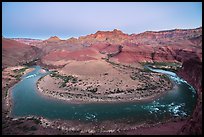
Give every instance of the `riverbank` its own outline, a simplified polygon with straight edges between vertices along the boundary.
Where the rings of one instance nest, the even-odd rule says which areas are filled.
[[[177,134],[179,128],[185,123],[185,119],[171,119],[166,121],[162,121],[158,123],[147,123],[135,124],[135,123],[128,120],[115,120],[108,121],[108,120],[100,122],[84,122],[72,120],[50,120],[42,118],[41,119],[42,125],[45,127],[52,127],[53,129],[57,129],[63,131],[67,133],[70,133],[82,135],[88,135],[92,134],[97,135],[146,135],[150,134],[157,135],[173,135]]]
[[[44,135],[42,134],[51,135],[152,135],[174,135],[178,134],[180,127],[186,123],[186,119],[171,119],[166,121],[162,121],[158,123],[147,123],[135,124],[130,121],[126,120],[118,120],[112,121],[114,120],[108,121],[108,120],[100,122],[85,122],[73,120],[51,120],[41,117],[32,116],[28,116],[26,117],[22,117],[10,119],[10,125],[11,123],[14,127],[9,129],[11,130],[7,130],[7,134],[11,134],[38,135]]]
[[[17,66],[15,67],[9,67],[3,70],[2,75],[2,108],[3,106],[2,110],[5,110],[10,112],[11,102],[11,90],[14,85],[20,81],[22,76],[29,73],[30,72],[31,72],[35,69],[33,68],[29,68],[25,66]]]
[[[21,80],[21,76],[25,75],[34,70],[34,68],[29,68],[25,66],[14,66],[16,67],[11,67],[5,68],[2,72],[2,133],[5,134],[9,134],[10,130],[11,129],[13,128],[12,121],[13,118],[10,115],[11,110],[12,102],[11,90],[13,86]]]

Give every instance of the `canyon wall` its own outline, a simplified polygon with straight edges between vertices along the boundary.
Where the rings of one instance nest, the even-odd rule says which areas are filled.
[[[202,135],[202,63],[198,56],[194,58],[191,58],[183,62],[183,66],[181,70],[178,73],[179,77],[180,76],[193,86],[197,91],[197,97],[198,95],[197,102],[197,103],[194,111],[191,117],[187,120],[186,124],[182,127],[180,133],[178,134],[195,135]]]
[[[29,45],[19,42],[15,40],[10,39],[2,38],[2,69],[3,69],[10,66],[22,65],[26,63],[30,62],[36,59],[41,57],[41,50],[38,48],[31,45]]]

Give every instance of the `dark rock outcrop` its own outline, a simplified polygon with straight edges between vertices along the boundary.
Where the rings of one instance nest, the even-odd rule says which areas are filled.
[[[180,133],[178,134],[196,135],[202,135],[202,63],[199,57],[195,57],[183,61],[182,69],[178,72],[178,75],[185,79],[188,83],[189,83],[197,90],[197,94],[198,98],[197,99],[197,103],[193,113],[191,117],[187,120],[186,124],[182,127]],[[188,53],[191,54],[193,53]]]

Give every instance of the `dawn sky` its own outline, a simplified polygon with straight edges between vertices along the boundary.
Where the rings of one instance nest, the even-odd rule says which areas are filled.
[[[187,29],[196,28],[202,26],[202,2],[170,2],[156,2],[152,3],[148,2],[143,3],[141,2],[126,2],[128,3],[120,2],[117,3],[113,2],[102,3],[97,2],[93,3],[89,2],[84,3],[80,2],[73,3],[69,2],[65,3],[61,2],[57,3],[47,2],[2,2],[2,35],[5,37],[18,37],[35,38],[46,39],[52,36],[57,36],[63,39],[82,36],[89,34],[94,33],[99,30],[110,30],[117,29],[121,30],[125,33],[131,34],[134,33],[138,33],[146,31],[154,31],[172,29],[178,28],[181,29]]]

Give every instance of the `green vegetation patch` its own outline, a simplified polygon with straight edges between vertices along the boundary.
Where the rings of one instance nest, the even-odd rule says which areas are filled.
[[[160,75],[161,80],[162,79],[166,79],[164,80],[170,81],[170,79],[167,75],[163,74],[164,75]]]
[[[144,68],[144,69],[140,71],[143,72],[150,72],[155,73],[149,69],[145,67]]]
[[[60,84],[60,88],[63,87],[65,87],[67,82],[70,82],[74,84],[78,82],[78,81],[77,77],[75,77],[71,75],[65,76],[61,75],[56,71],[52,71],[50,75],[51,77],[55,77],[59,79],[62,79],[63,81],[61,85]]]
[[[29,68],[30,67],[25,66],[24,68],[18,69],[13,70],[13,73],[14,71],[15,75],[9,75],[15,78],[17,79],[15,80],[20,80],[21,77],[25,71],[25,70]]]
[[[91,86],[89,86],[89,88],[88,86],[86,90],[89,92],[96,93],[98,90],[98,88],[94,88]]]
[[[146,65],[150,65],[163,66],[181,66],[181,63],[177,62],[139,62],[142,66]]]
[[[9,96],[8,95],[8,89],[10,88],[6,87],[5,90],[5,97]]]
[[[20,80],[20,79],[22,75],[23,74],[18,74],[14,76],[16,79],[16,80]]]
[[[150,62],[141,62],[139,63],[143,66],[147,65],[151,65],[152,69],[153,68],[161,69],[169,71],[176,72],[182,67],[182,64],[178,62],[152,62],[154,63]],[[149,72],[145,67],[143,71],[148,72]]]
[[[12,71],[15,73],[22,73],[27,69],[29,68],[27,66],[21,69],[18,69]]]

